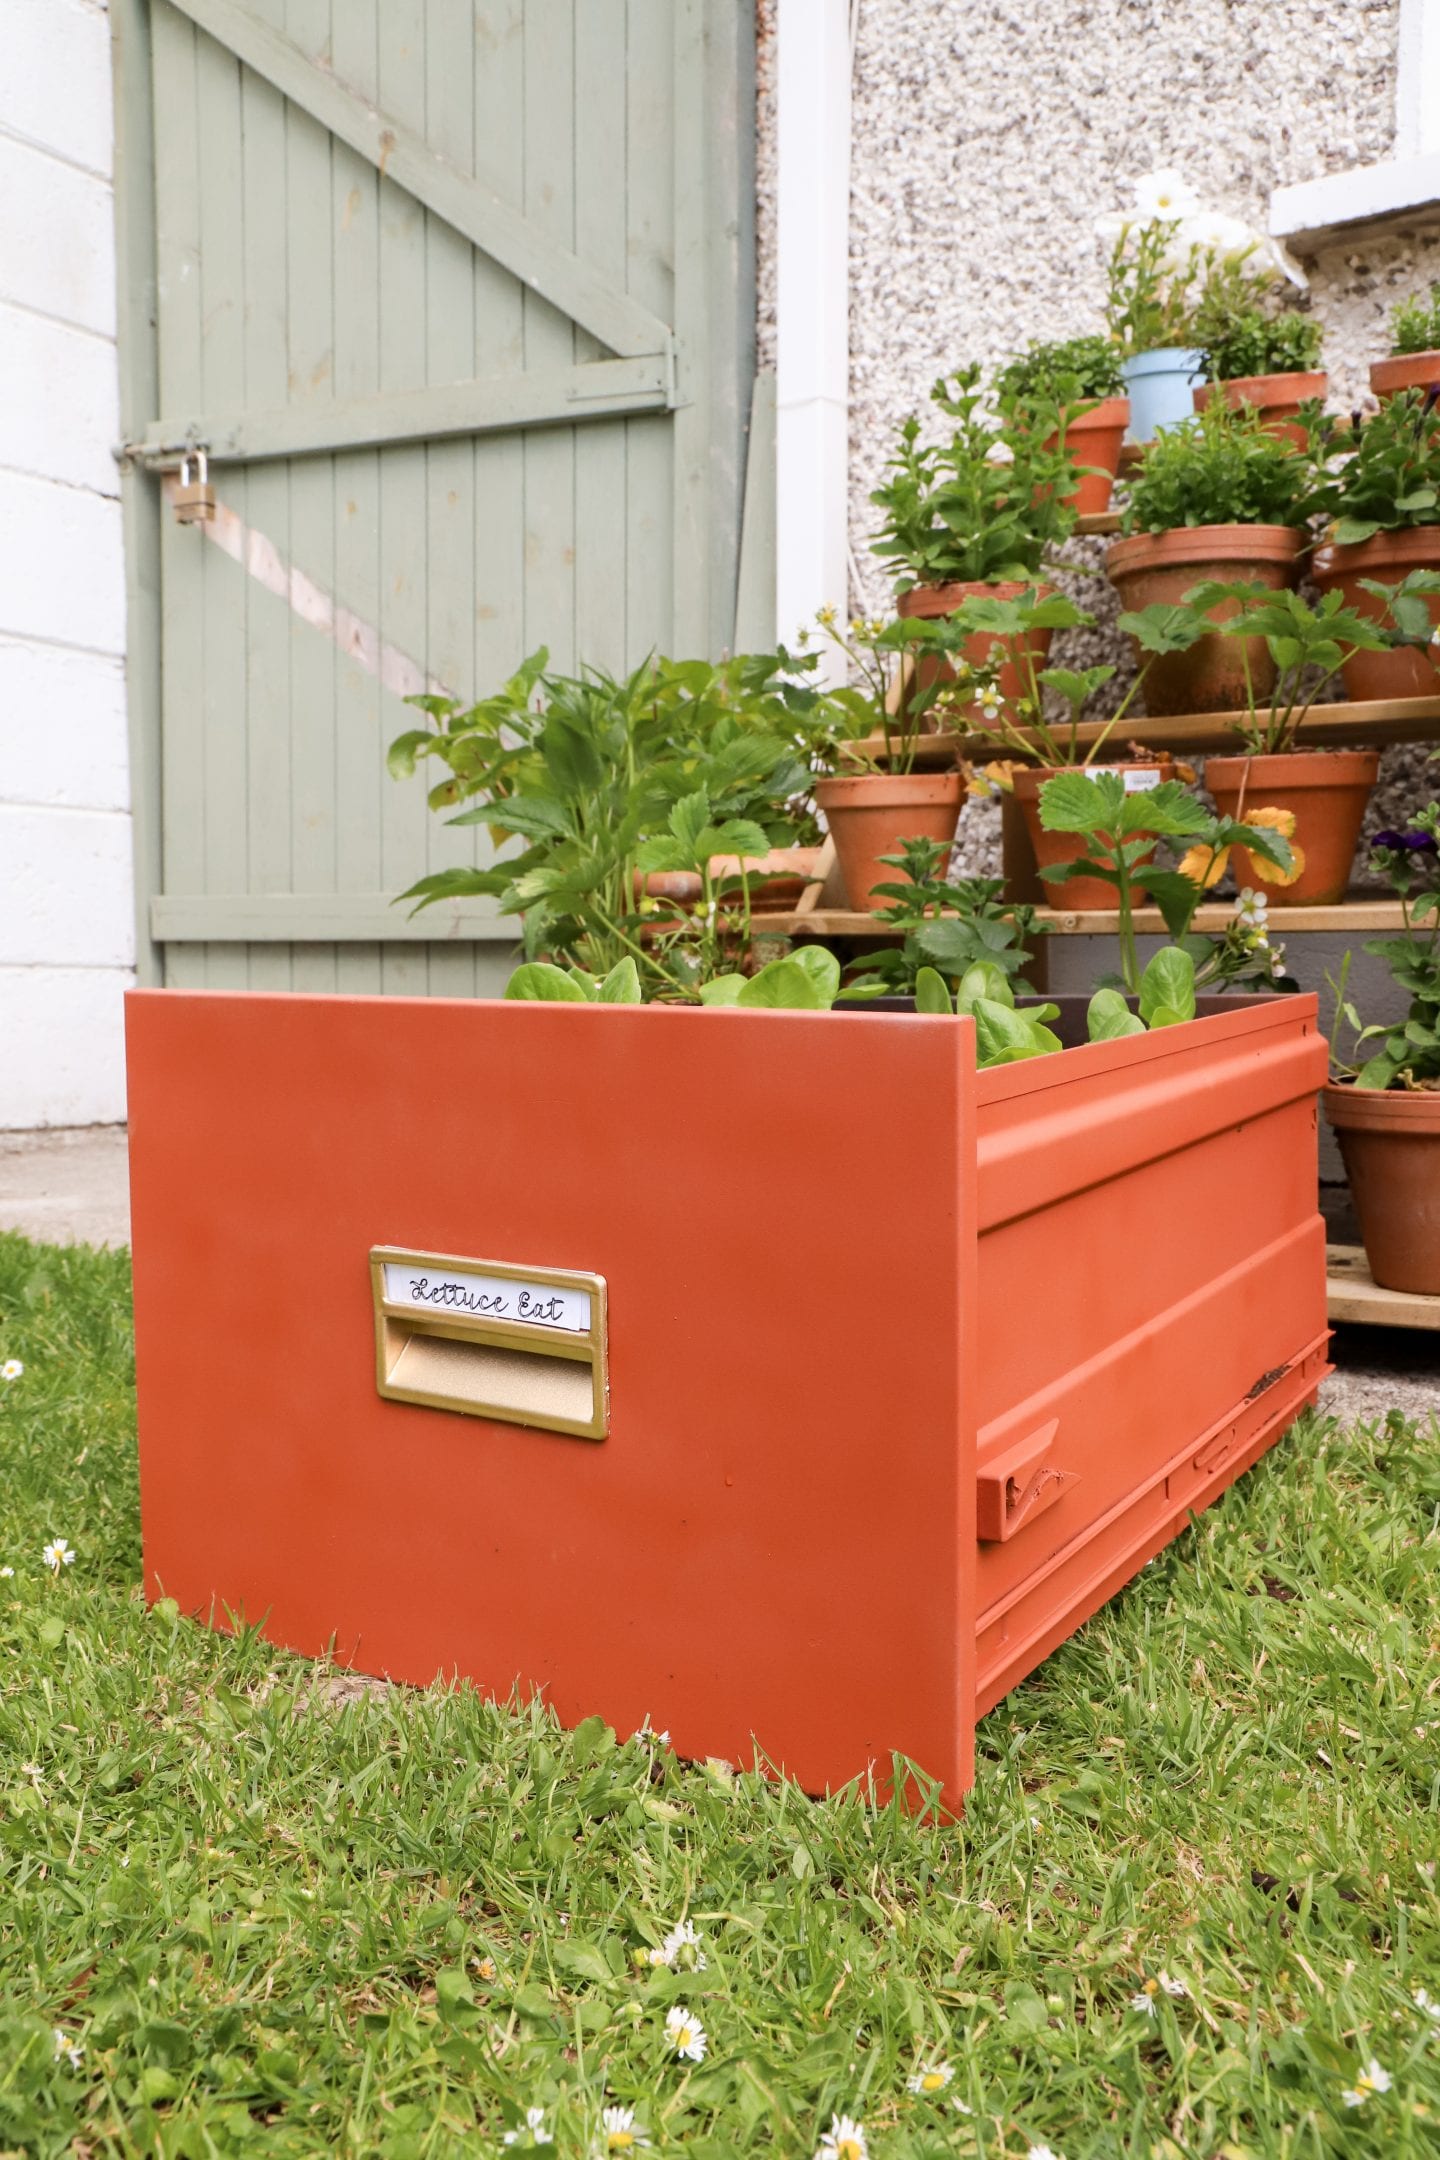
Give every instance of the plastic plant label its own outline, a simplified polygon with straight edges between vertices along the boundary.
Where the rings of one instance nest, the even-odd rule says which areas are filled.
[[[576,1334],[586,1334],[591,1326],[591,1294],[586,1290],[475,1272],[447,1271],[418,1262],[402,1263],[387,1261],[384,1268],[386,1303],[431,1315],[521,1323]]]
[[[1090,777],[1095,778],[1104,776],[1121,778],[1125,794],[1152,791],[1162,783],[1162,773],[1159,768],[1109,767],[1093,766],[1089,768]]]

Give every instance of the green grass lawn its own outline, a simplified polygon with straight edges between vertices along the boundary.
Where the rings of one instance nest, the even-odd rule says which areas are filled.
[[[977,1788],[960,1827],[676,1761],[665,1747],[590,1725],[568,1735],[538,1706],[490,1707],[461,1688],[363,1695],[255,1638],[225,1639],[142,1601],[126,1258],[0,1238],[0,1358],[24,1362],[0,1399],[0,1763],[0,2154],[450,2154],[529,2149],[532,2107],[555,2154],[681,2148],[697,2156],[816,2153],[837,2113],[864,2125],[844,2160],[959,2155],[1281,2156],[1440,2153],[1440,1428],[1344,1432],[1312,1419],[982,1725]],[[700,1939],[668,1965],[650,1960],[682,1918]],[[702,2061],[677,2054],[669,2017],[705,2032]],[[41,1552],[58,1535],[76,1558],[52,1574]],[[616,1591],[645,1598],[646,1554]],[[696,1611],[689,1625],[724,1630],[724,1612]]]

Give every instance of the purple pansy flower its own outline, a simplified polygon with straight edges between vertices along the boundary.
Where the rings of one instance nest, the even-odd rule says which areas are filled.
[[[1400,851],[1437,852],[1437,840],[1432,834],[1422,831],[1400,832],[1386,829],[1376,835],[1371,845]]]

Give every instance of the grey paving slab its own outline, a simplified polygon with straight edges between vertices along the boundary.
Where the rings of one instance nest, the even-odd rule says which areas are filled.
[[[119,1246],[130,1242],[127,1134],[121,1125],[78,1128],[53,1128],[32,1132],[0,1132],[0,1229],[17,1230],[38,1241]]]

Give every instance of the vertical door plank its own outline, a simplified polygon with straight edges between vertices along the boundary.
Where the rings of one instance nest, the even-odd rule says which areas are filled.
[[[707,198],[707,127],[716,124],[705,108],[704,0],[671,0],[673,53],[674,169],[674,325],[677,342],[677,363],[683,374],[683,401],[672,418],[673,486],[674,636],[686,654],[711,650],[708,564],[712,552],[731,540],[710,530],[708,482],[711,445],[708,408],[716,327],[709,320],[708,272],[711,216]]]
[[[152,28],[152,79],[156,115],[157,329],[159,392],[162,410],[182,410],[197,401],[201,387],[201,325],[198,116],[196,102],[196,30],[178,12],[164,6],[154,9]],[[162,890],[179,894],[200,894],[206,889],[204,753],[200,691],[204,670],[203,538],[190,529],[180,527],[162,501],[160,524],[161,564],[162,727],[161,740]],[[199,987],[205,982],[205,955],[202,947],[170,946],[164,952],[164,981],[177,987]]]
[[[475,502],[474,689],[481,696],[505,679],[524,655],[524,446],[521,434],[479,436],[474,444]],[[474,78],[475,139],[496,175],[514,176],[516,204],[523,198],[524,0],[476,0]],[[481,252],[475,252],[473,372],[480,377],[519,372],[524,363],[524,301],[519,281]]]
[[[246,68],[240,76],[242,280],[241,342],[245,401],[269,409],[288,401],[287,180],[285,100],[272,86]],[[243,581],[245,654],[246,847],[249,893],[282,893],[294,890],[291,849],[291,774],[290,651],[293,619],[287,603],[247,576]],[[270,543],[283,563],[291,560],[290,477],[285,462],[252,467],[246,479],[247,516],[255,534]],[[252,946],[247,976],[251,988],[274,991],[292,987],[289,946]],[[272,14],[284,0],[266,0],[260,11]]]
[[[201,224],[202,376],[201,410],[234,411],[245,405],[243,163],[241,65],[234,57],[202,33],[197,40],[196,77],[199,124],[199,209]],[[249,887],[245,710],[247,601],[245,571],[205,540],[198,528],[187,529],[204,556],[204,667],[199,696],[204,725],[206,821],[206,890],[217,893],[244,893]],[[249,985],[246,947],[216,944],[206,949],[206,981],[212,986],[241,990]],[[249,521],[248,475],[231,467],[216,488],[244,520]]]
[[[672,263],[674,152],[672,0],[628,0],[626,138],[631,148],[627,176],[629,292],[664,321],[673,323],[674,287]],[[633,666],[649,649],[684,657],[676,636],[672,531],[673,420],[667,416],[645,416],[626,422],[627,462],[626,525],[627,586],[626,615],[628,657]]]
[[[337,398],[372,395],[380,390],[380,179],[371,166],[341,143],[332,144],[332,271],[334,287],[334,378]],[[383,764],[384,729],[379,684],[354,658],[341,652],[336,661],[335,740],[336,877],[339,891],[372,893],[382,888],[381,817],[385,791],[392,787]],[[380,619],[380,451],[345,452],[334,459],[335,589],[337,600],[370,625]],[[331,32],[335,70],[339,79],[372,98],[378,94],[377,0],[342,0],[333,11]],[[351,994],[378,992],[383,985],[379,946],[345,944],[337,949],[336,986]]]
[[[331,222],[333,137],[292,104],[286,114],[288,403],[314,407],[334,397],[334,278]],[[292,858],[295,890],[307,894],[336,890],[337,773],[335,752],[336,656],[332,641],[292,617],[289,652],[292,794]],[[326,591],[335,591],[335,460],[315,457],[290,464],[290,538],[293,563]],[[313,59],[330,60],[330,0],[287,0],[285,28],[294,42]],[[292,980],[297,991],[332,992],[337,988],[337,946],[317,944],[292,947]]]
[[[576,253],[624,287],[627,278],[626,157],[645,155],[645,145],[629,145],[624,125],[626,66],[626,0],[583,0],[575,22]],[[619,420],[589,423],[575,430],[575,598],[577,655],[583,661],[618,673],[626,668],[626,422]],[[604,357],[599,343],[582,332],[576,336],[576,358],[583,361]]]
[[[573,249],[575,239],[574,170],[575,93],[574,74],[574,0],[528,0],[525,10],[524,147],[525,213],[547,234]],[[525,634],[528,647],[547,645],[556,668],[573,669],[579,657],[575,645],[575,592],[574,437],[572,429],[547,426],[525,435],[525,536],[526,558]],[[525,296],[525,367],[568,366],[574,358],[575,332],[571,322],[531,292]]]
[[[422,663],[425,655],[427,582],[426,445],[387,447],[380,456],[380,629],[382,636]],[[426,380],[426,277],[425,214],[411,196],[382,177],[380,188],[380,390],[399,391],[423,387]],[[381,109],[423,134],[426,125],[425,0],[384,0],[378,11],[378,86]],[[427,868],[428,835],[423,789],[391,783],[382,795],[381,889],[399,893]],[[382,953],[382,985],[386,991],[423,995],[429,987],[426,947],[399,946]],[[380,711],[386,732],[399,732],[410,712],[381,688]]]

